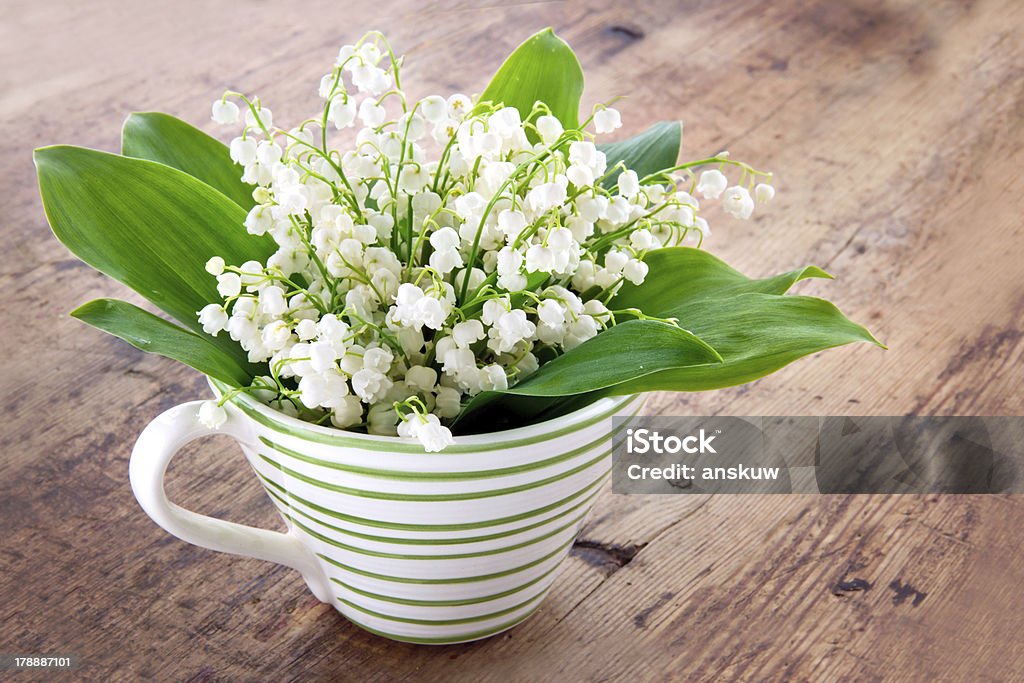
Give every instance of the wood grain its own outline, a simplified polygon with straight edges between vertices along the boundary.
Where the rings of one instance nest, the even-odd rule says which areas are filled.
[[[480,90],[503,56],[532,31],[550,24],[576,48],[587,74],[585,105],[619,95],[627,133],[663,119],[685,118],[684,153],[693,158],[722,149],[776,172],[779,198],[752,223],[716,221],[710,248],[743,271],[762,276],[814,262],[838,276],[835,283],[801,283],[803,293],[827,293],[851,318],[866,323],[892,348],[887,353],[865,346],[820,354],[750,386],[709,394],[657,395],[649,412],[701,414],[1023,414],[1024,290],[1024,5],[1014,0],[710,2],[473,4],[469,2],[139,3],[7,0],[0,25],[0,169],[3,203],[0,312],[5,350],[0,445],[0,652],[76,653],[84,663],[74,677],[86,680],[830,680],[1024,680],[1023,509],[1019,496],[604,496],[551,595],[531,621],[480,644],[434,648],[399,645],[365,634],[313,598],[292,571],[189,547],[157,529],[136,506],[127,483],[127,456],[136,435],[158,412],[207,391],[195,373],[88,330],[65,315],[81,300],[125,292],[73,259],[50,235],[39,203],[29,151],[59,141],[116,150],[120,122],[130,110],[163,110],[211,129],[208,103],[227,86],[261,95],[284,121],[314,104],[316,82],[338,46],[378,27],[409,57],[405,80],[412,94]],[[260,526],[280,525],[238,451],[218,437],[175,461],[170,496],[190,508]]]

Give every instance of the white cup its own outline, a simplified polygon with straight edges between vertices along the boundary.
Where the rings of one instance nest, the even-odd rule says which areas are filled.
[[[507,431],[460,437],[441,453],[426,453],[419,444],[395,437],[374,436],[316,426],[285,416],[242,394],[225,404],[229,418],[219,430],[208,429],[197,420],[199,401],[172,407],[147,426],[134,447],[130,467],[131,486],[141,506],[158,525],[181,539],[203,547],[276,562],[298,570],[316,597],[335,606],[348,620],[377,635],[412,643],[445,644],[482,639],[513,627],[538,609],[610,470],[612,416],[637,414],[644,398],[635,396],[602,399],[578,411],[543,423]],[[288,533],[259,529],[197,514],[171,503],[164,493],[163,477],[171,457],[189,441],[218,432],[235,438],[287,524]]]

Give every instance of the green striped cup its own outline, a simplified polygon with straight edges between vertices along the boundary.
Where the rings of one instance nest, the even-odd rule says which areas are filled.
[[[537,609],[550,587],[611,467],[611,416],[637,413],[644,398],[636,396],[603,399],[570,414],[540,424],[496,433],[459,437],[441,453],[426,453],[419,444],[404,439],[360,434],[311,425],[276,412],[244,395],[227,402],[228,420],[219,430],[208,429],[197,420],[199,401],[179,405],[158,416],[141,434],[131,455],[130,474],[133,491],[146,513],[169,533],[199,546],[276,562],[298,570],[316,597],[335,606],[349,620],[368,631],[402,642],[445,644],[482,639],[517,625]],[[187,442],[214,433],[228,434],[238,443],[287,525],[287,534],[254,528],[193,513],[168,501],[162,483],[170,458]]]

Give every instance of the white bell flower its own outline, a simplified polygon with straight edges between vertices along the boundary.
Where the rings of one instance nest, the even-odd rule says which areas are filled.
[[[257,159],[257,142],[251,138],[236,137],[231,142],[229,146],[229,156],[235,163],[245,167],[249,166],[255,163]]]
[[[495,352],[501,353],[510,351],[520,342],[533,336],[536,329],[536,325],[528,320],[525,311],[516,309],[502,314],[490,332],[496,333],[492,339],[496,344]]]
[[[405,382],[412,388],[422,392],[432,392],[436,386],[438,375],[437,371],[433,368],[419,365],[415,365],[408,368],[405,374]]]
[[[488,127],[494,132],[503,138],[509,137],[521,130],[521,119],[519,111],[514,107],[504,107],[497,110],[488,117]]]
[[[639,229],[632,233],[629,238],[631,246],[638,251],[646,251],[656,247],[656,241],[650,230],[646,229]]]
[[[488,202],[487,199],[477,192],[470,192],[455,199],[454,209],[457,214],[463,219],[468,222],[478,221],[482,214]]]
[[[705,199],[717,199],[725,191],[728,184],[728,179],[722,172],[716,169],[703,171],[695,190],[702,195]]]
[[[538,304],[537,309],[538,318],[547,325],[556,327],[565,324],[565,309],[559,302],[553,299],[547,299]]]
[[[527,223],[525,215],[520,211],[511,209],[507,209],[501,211],[498,215],[497,222],[499,230],[504,234],[509,242],[515,240],[526,227]]]
[[[300,341],[307,342],[315,338],[317,333],[316,330],[316,322],[311,319],[304,319],[299,321],[295,328],[294,332]]]
[[[510,310],[510,302],[507,296],[488,300],[484,303],[482,311],[481,319],[484,325],[493,326],[505,312]]]
[[[335,404],[330,418],[332,425],[340,429],[344,429],[360,423],[362,420],[364,405],[357,396],[347,395],[332,402]]]
[[[202,326],[205,333],[215,336],[221,331],[225,330],[229,321],[229,317],[221,305],[217,304],[209,304],[198,312],[198,321]]]
[[[422,415],[414,414],[398,425],[398,432],[400,436],[417,439],[427,452],[438,452],[454,442],[454,438],[448,428],[440,424],[440,420],[436,414]]]
[[[447,99],[448,111],[448,115],[457,121],[461,121],[471,110],[473,105],[472,101],[468,96],[461,94],[453,94]]]
[[[480,385],[481,391],[505,391],[508,387],[508,378],[504,368],[496,364],[491,364],[480,369]]]
[[[272,352],[278,351],[284,348],[291,339],[291,331],[285,321],[281,320],[275,320],[263,328],[261,334],[261,341],[264,348]]]
[[[450,250],[434,251],[429,258],[429,266],[443,276],[449,274],[454,270],[463,266],[464,262],[461,254],[456,249],[448,249]]]
[[[397,434],[396,426],[400,419],[394,408],[390,405],[381,403],[370,405],[366,415],[367,431],[371,434],[393,436]]]
[[[461,410],[461,393],[454,388],[441,386],[437,388],[435,403],[435,410],[439,417],[446,418],[453,418],[457,416]]]
[[[210,429],[218,429],[226,423],[228,416],[226,410],[215,401],[209,400],[201,403],[198,410],[198,418],[201,424]]]
[[[435,250],[442,251],[457,249],[460,244],[460,239],[458,233],[450,227],[443,227],[431,233],[429,240],[430,244]]]
[[[385,375],[377,370],[364,368],[351,376],[352,391],[365,403],[376,403],[392,388],[392,381]]]
[[[569,161],[571,165],[580,165],[588,167],[596,174],[603,173],[606,163],[604,153],[598,150],[596,146],[593,142],[585,141],[573,141],[569,147]]]
[[[357,48],[357,53],[360,59],[363,64],[377,65],[383,57],[383,54],[375,42],[365,42]]]
[[[749,219],[754,209],[755,205],[754,201],[749,192],[746,188],[739,186],[734,186],[726,190],[722,202],[723,209],[728,213],[734,217],[743,220]]]
[[[421,100],[419,109],[426,121],[433,124],[437,124],[445,121],[448,117],[448,105],[443,97],[436,95],[432,95]]]
[[[557,176],[554,181],[541,184],[529,191],[526,198],[527,203],[536,214],[542,214],[565,202],[567,195],[566,189],[568,181],[565,175]]]
[[[569,326],[567,334],[563,341],[563,345],[566,350],[573,348],[596,336],[599,331],[599,327],[596,321],[592,316],[584,314],[579,316]]]
[[[214,102],[211,109],[212,120],[221,125],[225,125],[237,123],[239,119],[239,108],[235,103],[229,100],[218,99]]]
[[[219,276],[224,272],[225,262],[223,258],[215,255],[206,262],[205,267],[206,272],[214,276]]]
[[[593,121],[596,133],[601,134],[610,133],[622,126],[620,113],[616,110],[612,108],[603,108],[595,113],[593,117]]]
[[[241,291],[242,282],[240,277],[237,273],[227,272],[217,276],[217,289],[219,294],[225,298],[237,296]]]
[[[309,374],[302,377],[298,384],[298,389],[300,393],[300,401],[308,408],[313,409],[321,406],[328,396],[326,379],[321,374]]]
[[[352,45],[345,45],[340,48],[335,62],[337,66],[344,66],[356,53],[356,48]]]
[[[580,216],[590,223],[594,223],[606,217],[608,208],[610,203],[608,197],[602,196],[583,196],[578,199],[576,205]]]
[[[371,97],[362,101],[359,107],[358,117],[363,124],[371,128],[376,128],[383,124],[386,116],[386,112],[384,108],[376,103]]]
[[[445,351],[442,357],[442,369],[445,373],[456,377],[468,370],[475,370],[477,366],[475,357],[471,349],[467,348],[454,348]]]
[[[258,308],[261,313],[268,316],[279,316],[285,313],[288,308],[284,290],[280,287],[276,285],[271,285],[262,289],[259,293],[258,300],[259,298]]]
[[[370,369],[385,374],[389,371],[394,357],[392,352],[388,349],[384,347],[368,348],[364,353],[363,358],[363,368]]]
[[[380,95],[390,87],[392,79],[383,69],[369,64],[355,65],[351,70],[352,82],[360,91],[376,97]]]
[[[604,218],[609,222],[616,226],[624,224],[630,220],[631,210],[631,206],[628,200],[622,196],[615,196],[608,203]]]
[[[573,185],[579,188],[587,187],[594,183],[594,172],[587,166],[576,164],[572,164],[566,171],[566,176]]]
[[[336,361],[340,355],[334,345],[327,341],[322,340],[318,340],[309,343],[309,363],[313,372],[321,373],[333,369],[337,367]]]
[[[578,264],[577,269],[572,278],[572,286],[578,291],[584,292],[593,287],[597,284],[596,280],[597,268],[593,261],[585,259]]]
[[[622,272],[625,279],[637,286],[641,285],[644,281],[649,271],[649,267],[645,262],[634,259],[630,259],[624,266]]]
[[[639,192],[640,186],[637,174],[634,170],[629,169],[622,172],[618,178],[618,187],[621,195],[628,198],[634,198]]]
[[[534,244],[527,249],[525,257],[525,263],[527,271],[532,272],[537,272],[550,273],[555,270],[556,265],[555,252],[552,248],[538,244]]]
[[[269,130],[273,127],[273,117],[270,109],[262,106],[257,106],[256,111],[258,115],[258,121],[251,108],[246,110],[245,117],[245,122],[247,126],[259,128],[261,122],[263,127]]]
[[[343,101],[340,97],[332,100],[328,112],[328,118],[337,130],[341,130],[350,127],[354,124],[358,110],[353,100]]]
[[[452,333],[451,337],[458,348],[466,348],[485,337],[485,333],[483,325],[480,320],[471,319],[456,324],[452,329]]]
[[[535,125],[544,144],[549,145],[553,143],[561,136],[564,131],[562,124],[556,117],[549,115],[543,115],[538,118]]]
[[[398,186],[399,190],[411,194],[415,194],[425,187],[430,181],[430,177],[423,166],[415,165],[405,165],[400,173]]]

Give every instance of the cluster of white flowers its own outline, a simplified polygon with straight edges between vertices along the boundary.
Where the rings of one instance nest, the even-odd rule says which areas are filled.
[[[639,311],[612,311],[605,305],[624,280],[640,286],[649,270],[642,259],[649,250],[702,240],[709,229],[695,194],[720,201],[726,212],[745,220],[755,207],[750,189],[762,174],[722,154],[644,177],[618,163],[611,166],[593,138],[621,127],[619,112],[601,105],[578,129],[568,129],[540,102],[525,119],[517,109],[455,95],[408,102],[400,84],[400,63],[379,33],[341,49],[334,69],[321,80],[322,113],[289,130],[273,127],[271,111],[257,99],[229,91],[211,108],[215,122],[236,125],[244,108],[244,129],[229,148],[257,202],[244,221],[249,234],[272,236],[278,250],[264,263],[227,264],[216,255],[206,265],[223,299],[197,313],[207,334],[226,333],[268,371],[246,390],[280,411],[319,423],[418,439],[428,451],[440,450],[453,440],[447,424],[458,415],[466,399],[482,391],[503,390],[535,372],[541,363],[588,340],[623,316],[643,316]],[[215,404],[201,411],[207,425],[222,423],[225,412]],[[760,183],[754,192],[759,203],[771,199],[772,187]],[[740,183],[728,188],[725,168],[739,168]],[[698,178],[691,169],[714,164]]]

